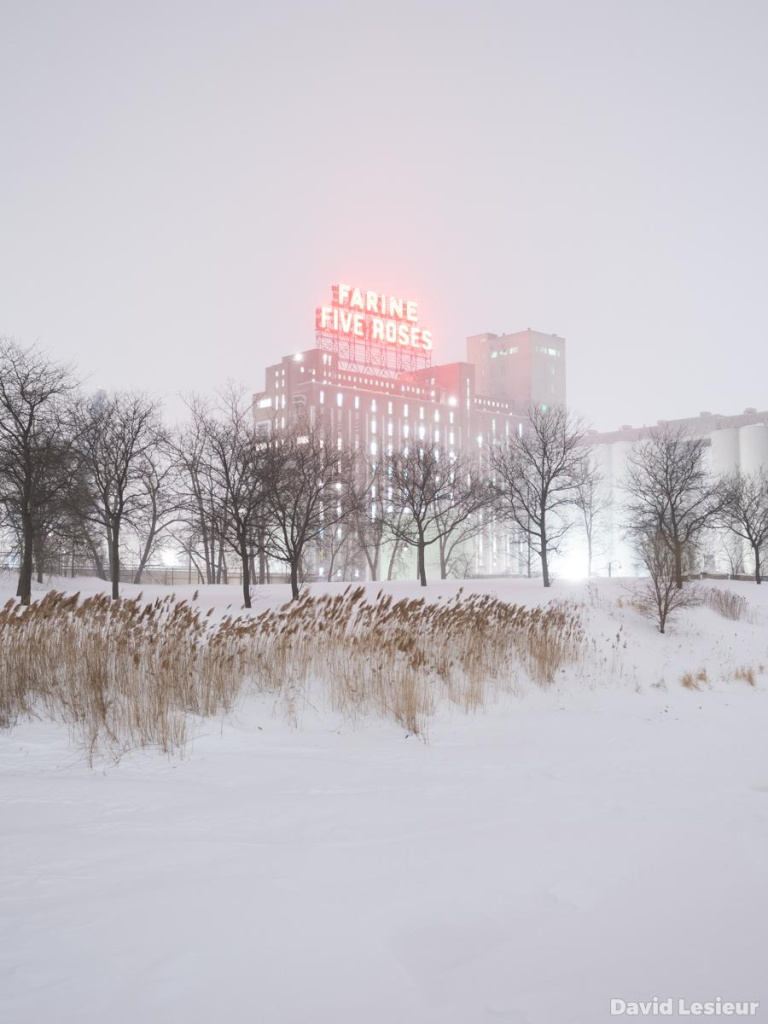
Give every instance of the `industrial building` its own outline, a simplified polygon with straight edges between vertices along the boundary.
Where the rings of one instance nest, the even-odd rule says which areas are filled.
[[[522,425],[529,402],[545,406],[565,403],[565,339],[529,331],[503,336],[488,334],[467,338],[467,361],[433,366],[428,358],[408,367],[392,366],[364,358],[351,358],[344,348],[320,336],[315,347],[283,357],[280,362],[267,368],[264,391],[254,395],[254,417],[261,430],[285,429],[300,411],[312,426],[322,420],[329,437],[336,437],[339,447],[369,450],[372,454],[416,440],[435,441],[450,451],[465,452],[479,448],[484,440],[508,435]],[[493,375],[495,366],[505,370]]]
[[[565,338],[529,329],[507,334],[480,333],[466,338],[466,361],[433,365],[434,345],[431,332],[421,327],[417,303],[344,285],[333,286],[331,303],[316,310],[315,345],[288,355],[266,369],[265,389],[254,396],[254,415],[258,430],[284,429],[299,420],[320,425],[340,449],[363,450],[375,457],[417,441],[433,441],[451,453],[483,453],[485,443],[524,429],[526,410],[533,404],[544,408],[567,404]],[[651,428],[625,425],[613,432],[590,431],[588,437],[605,484],[606,508],[595,570],[600,574],[633,570],[635,558],[625,539],[621,510],[627,455]],[[700,416],[663,422],[706,438],[710,472],[715,476],[740,469],[748,472],[768,467],[768,413],[749,408],[734,416],[702,412]],[[478,540],[474,566],[475,574],[525,573],[529,559],[519,538],[490,524]],[[565,559],[571,568],[582,565],[575,538]],[[712,568],[720,557],[714,552]]]
[[[738,470],[749,473],[768,469],[768,412],[747,407],[740,415],[726,415],[704,411],[694,417],[658,421],[655,427],[666,425],[673,429],[681,429],[691,436],[705,438],[708,463],[706,467],[714,479]],[[622,512],[623,485],[627,469],[627,459],[634,446],[647,436],[652,426],[637,427],[624,425],[612,432],[591,431],[587,439],[594,447],[596,462],[604,481],[606,508],[600,541],[601,556],[597,569],[628,573],[633,571],[637,559],[625,536]],[[712,544],[706,555],[707,569],[728,572],[733,570],[730,551],[721,544]]]
[[[254,415],[258,430],[285,429],[300,418],[312,426],[322,423],[326,437],[334,439],[339,449],[363,450],[374,456],[419,441],[432,441],[451,453],[482,453],[485,442],[521,430],[529,402],[545,406],[566,403],[564,338],[531,330],[506,335],[484,334],[467,338],[467,361],[432,365],[432,334],[419,326],[417,303],[340,285],[334,286],[331,304],[317,310],[315,346],[287,355],[266,370],[264,391],[254,395]],[[520,572],[519,544],[489,529],[477,546],[476,573]]]

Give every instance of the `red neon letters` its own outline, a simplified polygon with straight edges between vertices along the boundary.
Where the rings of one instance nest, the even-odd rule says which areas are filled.
[[[386,344],[397,344],[428,350],[432,348],[432,331],[422,329],[418,324],[417,302],[363,290],[343,284],[332,286],[332,305],[319,307],[316,312],[316,326],[319,331],[353,337]]]

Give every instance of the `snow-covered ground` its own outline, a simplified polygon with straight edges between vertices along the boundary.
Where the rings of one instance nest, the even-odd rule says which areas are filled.
[[[315,706],[305,706],[294,728],[267,699],[251,696],[225,721],[199,722],[183,759],[142,751],[91,768],[64,728],[39,720],[0,735],[2,913],[0,917],[0,1019],[19,1024],[46,1022],[297,1024],[466,1024],[494,1020],[526,1024],[599,1024],[610,1019],[610,999],[761,1000],[757,1019],[768,1020],[768,588],[728,583],[753,604],[752,622],[729,622],[705,607],[687,612],[664,638],[627,605],[620,581],[603,581],[595,590],[564,582],[545,595],[535,581],[485,581],[465,586],[528,602],[566,596],[582,601],[594,648],[588,664],[545,691],[531,685],[499,698],[473,717],[445,707],[431,723],[427,743],[387,721],[346,723]],[[236,587],[203,594],[201,604],[240,607]],[[259,590],[254,610],[286,598],[284,587]],[[699,691],[683,688],[680,678],[706,668],[709,682]],[[732,677],[739,667],[754,669],[756,686]],[[458,583],[431,585],[430,595],[454,593]],[[418,588],[402,582],[389,588],[409,595]]]

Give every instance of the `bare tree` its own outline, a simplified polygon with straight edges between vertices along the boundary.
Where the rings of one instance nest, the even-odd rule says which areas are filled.
[[[646,537],[658,535],[667,543],[674,560],[676,586],[682,588],[687,556],[689,564],[696,546],[706,528],[714,522],[720,511],[722,499],[720,491],[709,479],[704,458],[706,446],[705,438],[692,436],[683,428],[665,424],[651,430],[628,457],[628,470],[625,489],[628,496],[625,504],[628,533],[638,538],[640,546],[646,542]]]
[[[350,456],[327,445],[321,430],[304,423],[284,431],[274,430],[270,436],[260,441],[264,470],[264,496],[270,554],[289,566],[292,599],[298,599],[302,560],[308,547],[322,538],[325,531],[332,530],[351,516],[351,498],[343,483],[351,476]]]
[[[167,438],[164,433],[160,436],[156,448],[147,450],[141,472],[141,486],[143,496],[131,521],[131,525],[139,542],[138,565],[133,579],[134,584],[141,584],[143,574],[150,560],[156,553],[164,537],[178,517],[180,500],[178,490],[175,486],[176,467],[169,457]]]
[[[763,468],[758,471],[750,474],[738,471],[726,478],[722,483],[722,503],[719,517],[721,522],[741,543],[746,542],[751,549],[754,561],[754,572],[756,584],[760,584],[762,580],[761,564],[763,551],[768,547],[768,474]]]
[[[350,519],[366,563],[370,580],[375,581],[379,579],[381,552],[388,533],[387,491],[392,489],[386,474],[386,464],[379,457],[357,452],[350,466],[351,477],[347,484],[351,502]]]
[[[677,583],[677,567],[674,553],[662,531],[656,530],[640,539],[638,543],[638,553],[649,576],[632,591],[634,601],[640,611],[655,621],[659,632],[664,634],[669,621],[674,614],[683,608],[692,606],[698,603],[698,597],[694,588],[680,589]]]
[[[574,505],[578,512],[583,525],[587,544],[588,577],[592,577],[592,567],[596,540],[602,526],[603,515],[608,501],[604,487],[604,477],[595,463],[593,452],[586,448],[584,455],[577,467],[574,482]]]
[[[0,343],[0,503],[19,540],[20,567],[17,594],[22,604],[30,603],[34,559],[37,552],[40,573],[46,533],[59,512],[74,469],[76,433],[68,404],[76,385],[70,368],[53,362],[34,348],[24,348],[4,338]]]
[[[585,452],[584,441],[586,426],[560,406],[545,408],[531,406],[528,412],[528,421],[523,431],[491,446],[490,460],[499,510],[507,519],[514,521],[530,542],[541,563],[544,587],[550,587],[550,557],[559,550],[562,540],[572,524],[565,511],[575,503],[577,481],[583,477]]]
[[[473,545],[484,527],[484,512],[491,505],[493,494],[480,472],[476,461],[466,456],[455,456],[450,463],[455,485],[452,492],[436,503],[435,522],[441,579],[445,580],[453,573],[462,579],[468,574],[471,557],[468,562],[467,545]]]
[[[118,392],[111,394],[99,393],[81,407],[79,414],[81,451],[88,482],[88,502],[84,515],[106,532],[113,600],[119,598],[121,532],[124,526],[139,517],[146,503],[146,493],[143,483],[150,455],[157,449],[162,437],[158,405],[143,394]]]
[[[212,405],[195,394],[186,400],[190,416],[187,423],[171,435],[171,452],[177,468],[179,491],[179,522],[184,529],[174,529],[173,538],[207,584],[221,583],[226,574],[225,547],[225,525],[227,514],[226,496],[222,491],[219,480],[214,473],[208,425],[213,414]]]
[[[211,473],[216,492],[224,499],[223,524],[224,532],[229,544],[240,560],[244,606],[251,608],[251,568],[259,537],[263,535],[263,525],[266,513],[264,494],[264,445],[257,438],[250,408],[244,401],[244,391],[230,386],[221,394],[220,417],[208,417],[207,426],[211,459]]]
[[[452,457],[436,443],[416,441],[413,445],[394,452],[389,458],[388,473],[392,491],[387,501],[390,510],[389,528],[395,540],[416,549],[418,578],[422,586],[427,586],[425,550],[432,544],[447,543],[487,505],[490,499],[488,489],[480,481],[468,460],[462,457]]]

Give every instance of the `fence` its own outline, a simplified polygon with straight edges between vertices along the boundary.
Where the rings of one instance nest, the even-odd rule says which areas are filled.
[[[150,564],[143,568],[140,583],[172,587],[184,585],[206,585],[206,578],[194,565],[180,566],[171,566],[160,564]],[[104,575],[100,576],[93,562],[84,563],[74,562],[64,557],[59,559],[48,560],[43,573],[44,578],[56,577],[67,578],[80,577],[110,579],[109,566],[105,566]],[[13,554],[0,552],[0,572],[13,573],[18,572],[18,561]],[[242,572],[228,569],[222,569],[220,584],[242,586]],[[139,569],[138,565],[121,564],[119,578],[121,583],[134,583]],[[290,575],[286,572],[269,572],[266,583],[286,583],[290,581]],[[258,572],[252,579],[252,585],[259,585]]]

